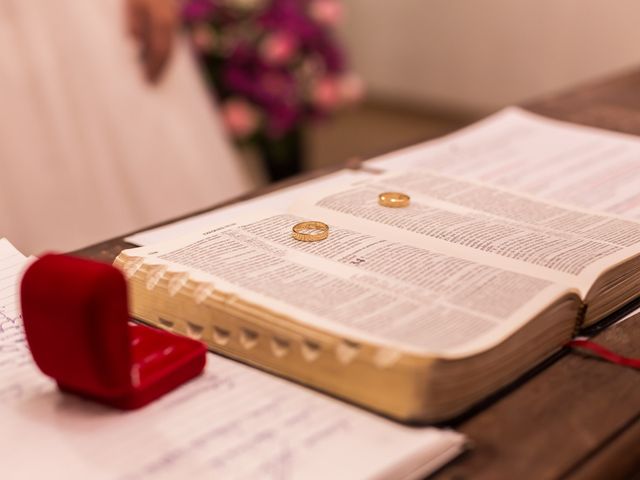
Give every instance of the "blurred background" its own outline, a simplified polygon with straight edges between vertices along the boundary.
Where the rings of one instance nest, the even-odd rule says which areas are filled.
[[[300,121],[304,139],[302,148],[297,150],[304,170],[340,163],[351,157],[367,157],[442,135],[509,105],[517,104],[597,78],[635,67],[640,63],[640,30],[636,27],[640,14],[640,4],[632,0],[538,0],[534,1],[486,0],[479,2],[456,0],[405,0],[394,2],[363,0],[327,1],[317,2],[323,4],[320,17],[310,15],[329,29],[345,59],[345,69],[355,74],[362,82],[358,100],[345,108],[338,108],[322,121]]]
[[[403,0],[99,0],[84,3],[74,0],[0,0],[0,235],[9,237],[28,254],[46,249],[71,250],[226,201],[262,185],[306,171],[340,166],[352,158],[367,158],[444,135],[509,105],[522,104],[587,82],[640,67],[640,3],[636,0]]]
[[[640,66],[640,30],[636,27],[640,16],[640,3],[632,0],[538,0],[534,1],[486,0],[479,2],[459,0],[402,0],[398,2],[373,2],[369,0],[344,0],[345,18],[338,30],[354,69],[363,78],[368,94],[360,107],[338,115],[334,123],[318,124],[311,129],[309,167],[340,161],[350,156],[373,155],[404,145],[438,136],[505,107],[569,88],[577,84]]]
[[[487,115],[508,105],[516,104],[640,65],[640,30],[636,27],[640,16],[640,3],[630,0],[538,0],[534,1],[486,0],[479,2],[456,0],[403,0],[399,2],[374,2],[366,0],[344,0],[345,17],[339,32],[355,71],[363,78],[369,93],[360,107],[338,118],[334,127],[318,125],[312,132],[310,166],[337,161],[351,155],[370,155],[405,144],[436,136]]]

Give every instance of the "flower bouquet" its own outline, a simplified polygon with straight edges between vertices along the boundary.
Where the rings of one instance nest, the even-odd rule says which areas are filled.
[[[220,100],[223,119],[230,133],[238,143],[255,146],[264,159],[272,181],[300,172],[302,164],[302,125],[311,120],[326,117],[341,107],[359,101],[363,91],[360,79],[346,69],[344,57],[333,35],[333,28],[342,18],[342,5],[336,0],[186,0],[183,11],[183,17],[189,30],[193,45],[202,63],[209,81]]]

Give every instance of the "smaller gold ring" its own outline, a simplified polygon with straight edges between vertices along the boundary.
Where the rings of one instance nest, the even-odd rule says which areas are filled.
[[[410,197],[404,193],[396,192],[385,192],[378,195],[378,203],[384,207],[395,208],[407,207],[410,203]]]
[[[315,221],[304,221],[306,222],[301,222],[295,225],[292,230],[292,237],[296,240],[304,242],[311,242],[323,240],[327,238],[329,234],[329,226],[323,222]],[[313,233],[304,233],[310,230],[316,231]]]

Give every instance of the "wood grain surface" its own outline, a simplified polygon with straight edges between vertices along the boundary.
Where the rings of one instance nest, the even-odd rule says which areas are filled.
[[[599,478],[584,476],[592,466],[590,462],[610,443],[613,450],[607,454],[608,459],[603,466],[608,475],[602,478],[627,478],[634,469],[640,468],[640,432],[635,432],[635,439],[615,447],[612,442],[627,430],[640,427],[640,372],[576,354],[569,353],[483,410],[454,427],[474,440],[475,446],[468,454],[451,464],[435,477],[439,479],[496,479],[551,479],[567,477],[584,478]],[[634,316],[626,321],[613,325],[596,336],[597,341],[621,354],[636,355],[640,354],[640,316]]]
[[[640,372],[572,352],[566,352],[535,373],[516,383],[473,413],[450,425],[469,436],[473,443],[469,451],[433,476],[438,479],[595,479],[640,478]],[[640,135],[640,70],[636,70],[533,101],[523,105],[527,109],[556,119]],[[615,324],[596,335],[597,341],[620,354],[640,357],[640,315]],[[74,252],[80,255],[111,262],[122,249],[132,247],[120,237]],[[256,196],[331,172],[337,167],[314,172],[252,192],[229,203]]]

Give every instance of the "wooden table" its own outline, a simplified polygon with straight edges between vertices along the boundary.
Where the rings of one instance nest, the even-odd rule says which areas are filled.
[[[640,372],[567,352],[551,360],[544,367],[517,382],[480,408],[452,426],[470,437],[475,444],[472,449],[436,474],[436,479],[530,479],[565,478],[576,479],[599,478],[640,478]],[[640,70],[566,91],[523,105],[531,111],[562,120],[640,135]],[[597,335],[597,341],[623,355],[640,356],[640,315],[608,328]],[[119,237],[81,250],[75,253],[110,262],[122,249],[132,246]],[[311,173],[254,192],[233,201],[239,201],[328,173],[328,169]]]

